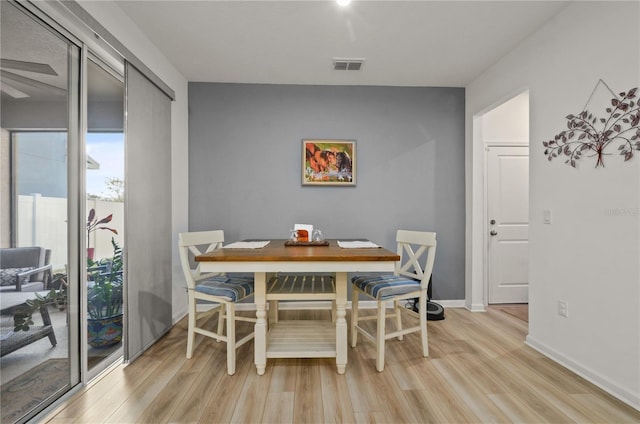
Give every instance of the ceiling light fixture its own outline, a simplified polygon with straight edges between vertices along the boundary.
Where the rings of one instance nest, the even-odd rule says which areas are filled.
[[[336,0],[337,4],[344,7],[350,4],[351,0]]]

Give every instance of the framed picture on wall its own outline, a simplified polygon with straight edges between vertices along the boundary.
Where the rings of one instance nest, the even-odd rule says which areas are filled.
[[[302,185],[356,186],[356,140],[322,139],[302,139]]]

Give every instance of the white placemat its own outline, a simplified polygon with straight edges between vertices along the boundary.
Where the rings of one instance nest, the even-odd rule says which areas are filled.
[[[234,249],[232,248],[245,249],[257,249],[262,248],[269,244],[270,241],[250,241],[246,242],[242,241],[238,241],[222,247],[225,248],[229,248]]]
[[[379,248],[380,246],[370,241],[337,241],[337,244],[342,248]]]

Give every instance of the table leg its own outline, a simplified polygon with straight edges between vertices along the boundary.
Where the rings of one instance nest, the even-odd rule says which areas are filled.
[[[46,305],[42,305],[41,309],[40,307],[40,312],[44,325],[49,327],[50,332],[49,332],[48,336],[52,346],[56,346],[57,342],[53,328],[48,310],[48,306]]]
[[[347,330],[346,313],[347,291],[347,272],[337,272],[336,275],[336,360],[337,370],[339,374],[344,374],[346,369],[347,359]]]
[[[255,326],[254,351],[254,359],[258,375],[262,375],[265,373],[266,365],[266,335],[267,331],[266,310],[266,272],[255,272],[254,278],[256,313],[257,320]]]

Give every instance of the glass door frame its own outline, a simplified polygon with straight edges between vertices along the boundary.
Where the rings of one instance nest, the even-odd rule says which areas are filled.
[[[122,61],[122,72],[116,69],[108,63],[99,55],[87,48],[84,51],[82,68],[85,70],[84,77],[82,82],[85,94],[83,97],[84,103],[82,110],[83,117],[82,136],[82,140],[81,145],[84,150],[82,157],[86,162],[86,154],[87,136],[89,131],[88,124],[88,71],[88,62],[90,61],[102,70],[106,72],[112,77],[118,79],[123,85],[123,112],[125,99],[124,88],[125,84],[124,73],[124,61]],[[97,365],[90,369],[87,349],[88,343],[87,331],[82,331],[81,350],[83,373],[86,377],[85,381],[88,382],[105,370],[116,364],[120,358],[123,358],[124,350],[123,346],[126,340],[126,326],[123,325],[123,333],[121,346],[112,353],[103,359]],[[87,328],[87,321],[88,317],[87,308],[87,288],[84,284],[82,292],[81,304],[84,309],[82,313],[82,328]],[[82,179],[84,196],[83,201],[84,205],[85,217],[88,214],[86,184],[86,166],[83,167],[84,174]],[[123,114],[123,126],[122,130],[124,139],[125,153],[126,151],[126,123],[124,113]],[[124,224],[123,232],[126,234],[126,213],[125,211]],[[87,281],[87,274],[85,265],[84,274],[84,281]],[[125,266],[124,284],[126,288],[126,264]],[[86,236],[83,241],[85,245],[83,251],[86,251]],[[125,194],[125,210],[126,212],[126,196]]]

